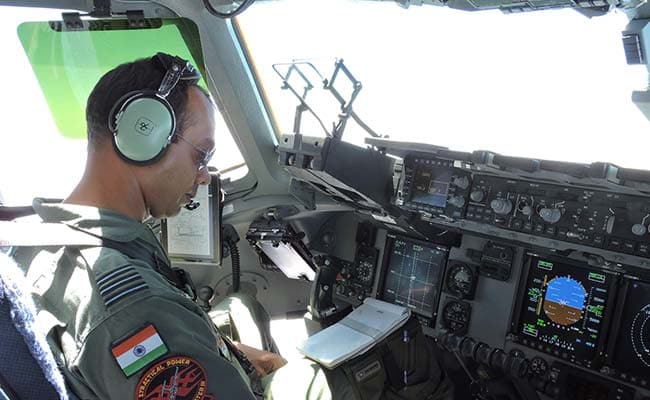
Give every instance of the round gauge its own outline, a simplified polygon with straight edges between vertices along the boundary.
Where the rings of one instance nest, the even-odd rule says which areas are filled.
[[[542,358],[538,356],[535,356],[531,361],[529,368],[531,372],[533,375],[542,376],[546,374],[548,370],[548,363]]]
[[[464,299],[473,299],[475,289],[477,276],[474,268],[466,264],[457,263],[451,265],[447,274],[446,285],[447,291],[451,294]]]
[[[373,282],[373,278],[375,267],[373,263],[369,261],[364,260],[360,260],[356,267],[356,277],[359,282],[365,285],[371,285]]]
[[[451,332],[458,335],[461,335],[467,332],[471,311],[471,305],[467,303],[458,301],[450,301],[444,306],[443,313],[443,325]]]
[[[525,358],[525,354],[522,350],[514,348],[509,351],[509,355],[514,358]]]

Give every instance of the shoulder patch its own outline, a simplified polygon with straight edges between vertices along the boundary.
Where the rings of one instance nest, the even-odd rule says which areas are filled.
[[[166,358],[152,366],[142,375],[136,387],[135,396],[135,400],[156,399],[201,400],[214,400],[214,396],[207,394],[207,375],[204,368],[195,360],[186,356],[179,355]]]
[[[106,306],[109,307],[126,298],[144,290],[148,289],[148,286],[142,277],[132,265],[124,265],[124,266],[102,274],[97,277],[97,282],[100,294]]]
[[[153,325],[151,324],[111,347],[111,352],[126,377],[129,377],[169,351],[167,347]]]

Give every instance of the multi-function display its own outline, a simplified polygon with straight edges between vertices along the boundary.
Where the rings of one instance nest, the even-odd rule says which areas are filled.
[[[536,257],[532,257],[529,273],[527,278],[518,329],[523,343],[532,347],[581,364],[589,365],[597,355],[605,331],[604,323],[612,288],[615,280],[615,276],[600,270]]]
[[[416,241],[396,236],[389,244],[388,250],[388,261],[384,285],[383,299],[388,302],[405,306],[422,315],[432,317],[437,306],[444,268],[448,254],[448,248],[434,244]]]
[[[411,201],[431,206],[443,208],[446,206],[448,193],[452,176],[452,169],[435,168],[431,165],[422,164],[418,164],[415,173],[413,180],[412,194]]]

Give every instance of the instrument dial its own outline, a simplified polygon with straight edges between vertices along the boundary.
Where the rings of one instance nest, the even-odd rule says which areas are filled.
[[[532,359],[529,368],[532,374],[538,376],[543,376],[547,373],[548,369],[548,363],[542,358],[537,356]]]
[[[447,275],[446,284],[447,291],[454,296],[464,299],[472,299],[474,296],[475,287],[476,287],[477,274],[474,268],[466,264],[461,263],[451,264]]]
[[[373,282],[374,273],[375,267],[374,263],[367,260],[360,260],[357,265],[356,270],[356,277],[359,282],[365,285],[371,285]]]
[[[443,324],[449,331],[457,335],[462,335],[466,333],[468,328],[471,312],[471,304],[454,300],[449,302],[444,306],[443,313]]]

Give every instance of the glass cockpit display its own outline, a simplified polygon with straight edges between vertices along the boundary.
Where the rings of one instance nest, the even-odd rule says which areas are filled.
[[[614,356],[614,366],[620,373],[630,375],[640,380],[644,377],[650,383],[650,363],[650,283],[630,280],[626,295],[625,306],[622,310],[621,320],[618,326],[619,331]]]
[[[443,270],[448,256],[449,249],[439,245],[417,241],[400,237],[395,237],[389,243],[387,249],[388,256],[383,294],[383,299],[388,302],[408,307],[419,314],[432,318],[437,306],[442,279]]]
[[[560,356],[576,363],[589,365],[595,359],[603,341],[605,315],[608,310],[608,303],[616,276],[600,270],[536,257],[532,257],[526,284],[517,332],[521,334],[523,344]]]
[[[448,194],[452,176],[452,169],[435,168],[431,165],[425,164],[418,164],[413,179],[413,185],[411,199],[412,202],[420,203],[436,207],[445,208]]]

